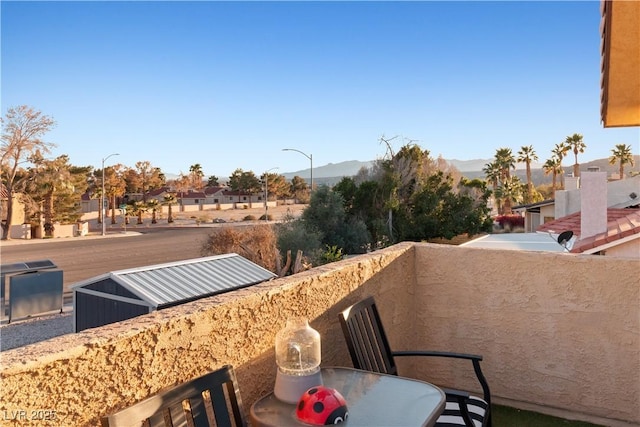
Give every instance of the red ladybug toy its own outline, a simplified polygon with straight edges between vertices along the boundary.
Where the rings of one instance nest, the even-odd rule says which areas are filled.
[[[346,401],[342,395],[335,389],[323,386],[315,386],[306,391],[301,397],[296,408],[296,415],[300,421],[314,425],[326,425],[337,424],[348,419],[348,411]]]

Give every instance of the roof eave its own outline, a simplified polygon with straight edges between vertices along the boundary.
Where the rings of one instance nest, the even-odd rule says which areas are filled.
[[[640,24],[640,1],[623,1],[601,0],[601,120],[604,127],[617,127],[640,126]]]

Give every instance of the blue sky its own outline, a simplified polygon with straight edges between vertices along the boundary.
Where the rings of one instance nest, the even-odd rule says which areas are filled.
[[[100,167],[102,158],[120,152],[106,162],[131,166],[144,159],[169,174],[187,173],[190,166],[199,162],[206,176],[228,177],[236,167],[260,174],[275,167],[282,173],[307,169],[310,161],[297,152],[283,152],[282,148],[294,148],[313,156],[314,167],[350,160],[370,161],[386,154],[379,137],[401,136],[391,143],[398,149],[401,137],[414,140],[434,156],[463,160],[493,157],[497,148],[533,145],[542,162],[549,157],[551,148],[573,133],[582,133],[588,149],[578,158],[581,162],[609,156],[614,144],[631,144],[635,155],[640,151],[640,128],[603,129],[600,119],[600,2],[574,2],[203,2],[1,2],[2,115],[9,106],[27,104],[56,119],[57,127],[44,138],[58,145],[52,155],[69,154],[72,164]]]

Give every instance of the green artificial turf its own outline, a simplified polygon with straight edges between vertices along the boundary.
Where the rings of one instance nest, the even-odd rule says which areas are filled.
[[[493,427],[554,427],[558,426],[567,427],[599,427],[598,425],[580,421],[573,421],[529,411],[498,405],[492,405]]]

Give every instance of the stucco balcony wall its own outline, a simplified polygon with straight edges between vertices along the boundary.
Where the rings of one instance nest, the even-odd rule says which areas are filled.
[[[414,272],[413,244],[401,244],[374,254],[352,259],[230,293],[197,301],[132,319],[0,353],[1,360],[0,417],[16,425],[33,425],[32,410],[55,410],[55,419],[48,421],[39,420],[38,425],[65,426],[98,425],[100,416],[127,406],[167,386],[181,382],[227,364],[233,365],[237,372],[243,400],[247,407],[260,396],[272,390],[275,379],[274,341],[276,332],[284,326],[287,318],[304,315],[322,335],[322,358],[324,366],[349,366],[350,361],[338,321],[338,312],[367,294],[373,294],[382,300],[389,300],[391,308],[397,305],[408,307],[411,303]],[[399,322],[399,327],[407,327],[410,319]]]
[[[497,250],[418,244],[416,248],[416,267],[415,310],[417,314],[414,342],[424,348],[483,354],[483,369],[496,400],[512,406],[601,423],[608,426],[640,423],[640,274],[638,261],[599,256]],[[479,389],[470,376],[457,375],[450,364],[423,363],[408,366],[409,372],[437,384],[454,384],[465,389]]]
[[[394,349],[427,348],[484,354],[483,367],[497,401],[548,412],[556,411],[608,425],[637,425],[640,421],[640,381],[640,287],[637,261],[603,257],[478,249],[425,244],[403,244],[246,289],[159,311],[146,316],[1,353],[0,417],[11,417],[16,411],[55,410],[57,419],[37,425],[73,426],[96,425],[99,416],[127,406],[161,389],[229,363],[236,367],[245,407],[272,389],[275,376],[274,336],[289,317],[303,315],[321,333],[323,365],[351,365],[337,318],[339,311],[368,294],[375,296]],[[470,375],[457,374],[449,365],[415,360],[402,361],[401,372],[440,384],[454,385],[476,391]],[[11,425],[34,425],[29,417],[15,421]]]

